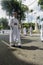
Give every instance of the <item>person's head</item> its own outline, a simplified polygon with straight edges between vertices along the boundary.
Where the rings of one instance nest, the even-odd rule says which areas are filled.
[[[13,12],[13,15],[16,19],[17,17],[17,12]]]

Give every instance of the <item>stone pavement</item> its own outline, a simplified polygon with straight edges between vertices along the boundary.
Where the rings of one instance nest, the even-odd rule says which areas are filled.
[[[14,51],[14,52],[18,50],[14,49],[12,49],[7,46],[1,42],[0,43],[0,65],[33,65],[35,64],[28,62],[27,64],[27,62],[20,59],[16,57],[16,55],[11,52]]]
[[[9,41],[8,35],[0,35],[0,65],[43,65],[43,41],[42,43],[39,36],[31,36],[33,37],[27,36],[23,36],[21,37],[22,43],[22,47],[21,48],[17,48],[13,47],[15,48],[10,48],[9,46],[5,45],[9,43],[8,39]],[[6,43],[7,42],[6,44],[2,42],[3,39]]]

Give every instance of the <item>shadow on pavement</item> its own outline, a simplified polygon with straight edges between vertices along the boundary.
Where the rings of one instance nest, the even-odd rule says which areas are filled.
[[[21,43],[24,44],[25,44],[33,42],[38,42],[40,40],[36,40],[28,39],[21,39]]]
[[[24,37],[21,37],[21,43],[24,44],[25,44],[33,42],[38,42],[40,40],[33,40],[28,38],[28,39]],[[0,40],[4,40],[5,41],[9,44],[9,35],[0,35]]]
[[[30,50],[38,50],[36,49],[40,50],[43,50],[43,48],[41,48],[34,46],[22,46],[21,49]]]
[[[33,40],[27,39],[21,39],[22,44],[31,43],[32,41]]]
[[[0,65],[36,65],[38,64],[29,63],[28,61],[28,63],[25,61],[21,60],[14,55],[16,54],[13,54],[11,49],[9,49],[6,45],[1,42],[0,43]],[[16,51],[15,49],[14,51]]]

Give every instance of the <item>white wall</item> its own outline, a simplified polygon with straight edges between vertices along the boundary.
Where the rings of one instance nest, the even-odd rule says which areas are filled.
[[[10,34],[10,30],[0,30],[0,34]]]

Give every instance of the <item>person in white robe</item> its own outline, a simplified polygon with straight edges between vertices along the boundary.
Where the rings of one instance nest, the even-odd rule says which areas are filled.
[[[30,28],[30,36],[32,36],[32,25]]]
[[[19,22],[17,18],[15,17],[17,17],[17,13],[15,12],[14,11],[12,19],[10,21],[10,37],[9,42],[10,40],[10,46],[14,45],[17,46],[15,45],[20,46],[21,46],[20,33],[19,29],[18,25],[19,27]]]
[[[23,34],[26,35],[26,28],[24,26],[23,30]]]
[[[43,22],[42,20],[41,27],[41,31],[40,29],[41,34],[40,37],[41,35],[41,40],[43,43]]]

